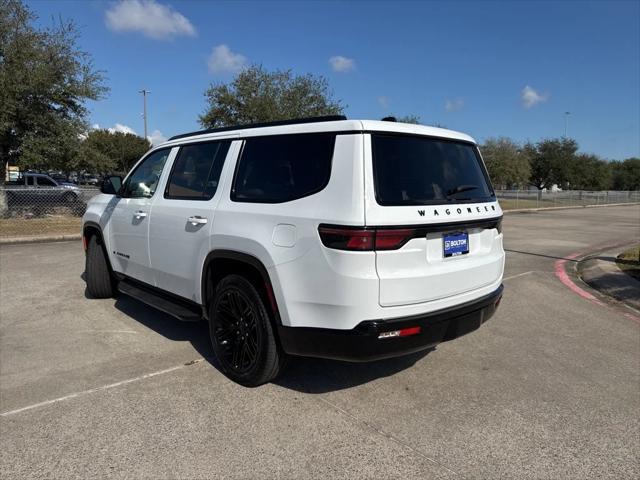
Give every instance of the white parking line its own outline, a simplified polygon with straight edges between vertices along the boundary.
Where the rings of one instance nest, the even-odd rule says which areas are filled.
[[[5,417],[26,411],[45,406],[86,395],[93,393],[110,389],[168,373],[185,368],[191,365],[202,362],[203,358],[201,358],[188,363],[162,370],[150,373],[137,377],[128,379],[88,390],[77,392],[57,398],[34,404],[17,409],[1,413],[0,417]]]
[[[535,272],[533,271],[529,271],[514,275],[507,277],[503,278],[503,281],[509,280],[523,276],[533,273]]]

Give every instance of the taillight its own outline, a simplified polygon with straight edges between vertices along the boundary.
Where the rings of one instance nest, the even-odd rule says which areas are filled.
[[[402,246],[415,235],[415,230],[409,229],[377,229],[375,237],[375,250],[392,250],[400,248]]]
[[[410,229],[367,229],[354,227],[324,226],[319,226],[319,232],[322,243],[327,247],[335,249],[355,251],[393,250],[401,247],[410,239],[414,236],[416,230]]]
[[[320,226],[319,231],[322,242],[325,246],[335,249],[361,251],[372,251],[374,248],[374,237],[375,231],[371,230],[343,227],[328,227]]]

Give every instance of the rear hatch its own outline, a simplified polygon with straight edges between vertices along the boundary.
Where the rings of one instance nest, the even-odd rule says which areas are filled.
[[[386,133],[371,133],[365,149],[366,187],[366,227],[376,231],[376,267],[380,283],[379,303],[383,306],[397,306],[433,301],[475,290],[499,282],[503,271],[504,253],[502,248],[501,221],[502,214],[476,146],[472,142],[424,136]]]

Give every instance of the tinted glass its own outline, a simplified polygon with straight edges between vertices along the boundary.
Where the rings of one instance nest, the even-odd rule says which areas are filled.
[[[123,196],[133,198],[151,198],[155,192],[162,171],[171,149],[163,149],[155,152],[146,157],[143,161],[127,178],[125,182]]]
[[[286,202],[316,193],[324,188],[329,180],[336,134],[299,134],[250,138],[246,140],[236,173],[232,195],[233,201],[248,202],[275,203]]]
[[[408,205],[437,203],[485,201],[493,199],[493,192],[489,184],[480,158],[474,145],[424,137],[372,134],[373,167],[377,202],[381,205]]]
[[[34,181],[34,177],[32,176],[28,176],[27,178],[26,176],[27,185],[32,186],[35,184]]]
[[[39,186],[57,186],[51,179],[44,177],[37,177],[37,182]]]
[[[231,142],[225,141],[188,145],[181,148],[175,161],[165,193],[165,198],[182,199],[196,199],[207,200],[212,198],[216,192],[224,161]]]

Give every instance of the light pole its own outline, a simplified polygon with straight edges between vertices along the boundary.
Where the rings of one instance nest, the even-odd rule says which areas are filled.
[[[148,91],[150,90],[143,89],[138,92],[143,94],[143,105],[144,111],[143,109],[144,131],[144,138],[146,139],[148,138],[147,123],[147,95],[152,92]]]
[[[565,123],[564,134],[564,138],[567,138],[568,124],[568,120],[570,113],[571,112],[567,111],[564,113],[565,117]]]

